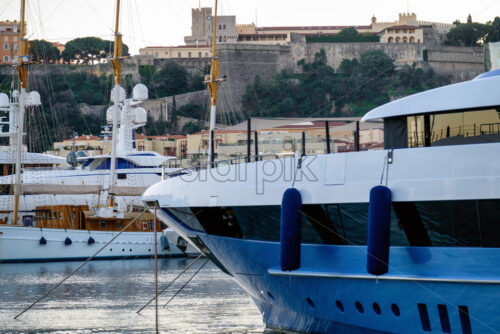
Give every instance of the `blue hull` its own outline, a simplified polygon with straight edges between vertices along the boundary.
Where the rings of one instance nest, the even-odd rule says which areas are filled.
[[[384,276],[374,276],[366,273],[366,246],[302,245],[301,268],[295,271],[284,272],[279,268],[280,258],[280,244],[276,242],[265,242],[214,236],[188,230],[180,223],[177,228],[191,237],[198,237],[221,266],[248,292],[260,310],[268,328],[302,332],[329,333],[499,333],[500,326],[500,249],[487,248],[421,247],[390,247],[390,271]]]

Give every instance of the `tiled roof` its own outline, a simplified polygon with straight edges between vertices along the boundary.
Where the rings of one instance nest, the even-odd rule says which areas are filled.
[[[222,134],[239,133],[245,133],[248,131],[244,130],[214,130],[215,134]],[[203,131],[192,134],[194,135],[200,135],[209,134],[209,130],[203,130]]]
[[[272,27],[256,27],[256,31],[268,31],[281,30],[285,31],[292,30],[302,30],[306,31],[311,30],[340,30],[346,28],[367,29],[371,29],[371,25],[359,25],[357,26],[294,26]]]
[[[160,48],[207,48],[210,46],[208,45],[197,45],[199,46],[194,45],[190,46],[191,45],[181,45],[177,46],[148,46],[140,49]]]
[[[78,136],[74,138],[75,141],[95,140],[101,140],[102,138],[97,136],[91,135],[92,134],[88,135],[84,135]],[[68,139],[63,140],[66,141],[73,141],[73,137]]]

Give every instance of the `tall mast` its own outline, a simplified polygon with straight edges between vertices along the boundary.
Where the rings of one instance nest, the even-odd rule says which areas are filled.
[[[15,178],[14,193],[14,213],[13,222],[15,225],[18,221],[20,188],[21,184],[21,168],[22,150],[25,104],[25,99],[27,80],[28,69],[27,65],[28,61],[28,51],[29,47],[28,40],[24,37],[26,36],[25,25],[25,0],[21,0],[20,18],[19,43],[19,53],[17,67],[18,68],[20,92],[19,101],[19,113],[17,133],[16,152]]]
[[[212,55],[211,68],[211,72],[208,80],[203,81],[208,85],[211,99],[210,122],[209,145],[209,156],[210,162],[214,162],[214,133],[216,117],[216,108],[218,89],[218,85],[226,78],[219,78],[219,61],[216,57],[216,43],[217,21],[217,8],[218,0],[215,0],[215,11],[213,25]]]
[[[115,81],[114,90],[114,103],[113,114],[112,137],[112,143],[110,167],[110,173],[108,193],[109,206],[113,206],[114,187],[116,167],[116,145],[118,138],[118,128],[119,106],[120,97],[121,69],[122,50],[122,37],[119,31],[120,0],[117,0],[116,5],[116,13],[115,32],[113,56],[111,60],[113,68]]]

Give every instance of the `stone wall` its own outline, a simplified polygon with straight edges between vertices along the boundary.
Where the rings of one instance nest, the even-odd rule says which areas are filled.
[[[351,59],[355,58],[359,59],[362,54],[368,51],[375,50],[383,50],[394,62],[396,66],[411,65],[415,62],[422,61],[422,50],[425,48],[423,44],[396,44],[374,43],[310,43],[306,45],[306,61],[311,63],[314,59],[314,55],[322,49],[325,50],[328,64],[336,70],[339,66],[343,59]]]
[[[219,71],[221,76],[226,75],[227,81],[222,83],[219,91],[218,106],[218,110],[225,112],[231,111],[237,113],[236,117],[240,116],[240,120],[243,115],[241,112],[241,98],[245,91],[248,84],[253,82],[256,75],[259,75],[262,80],[268,80],[283,70],[290,71],[294,71],[296,66],[291,56],[290,46],[266,45],[249,45],[239,44],[231,45],[230,44],[218,46],[216,54],[220,60]]]
[[[479,47],[463,47],[441,46],[429,47],[424,52],[425,55],[424,60],[424,66],[431,68],[437,73],[443,75],[451,75],[453,83],[472,79],[483,72],[484,72],[484,66],[483,49]]]

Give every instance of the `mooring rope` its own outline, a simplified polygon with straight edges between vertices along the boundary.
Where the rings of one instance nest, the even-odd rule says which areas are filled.
[[[206,260],[197,270],[189,279],[174,295],[165,303],[164,308],[180,293],[199,272],[209,261],[209,259],[206,259]]]
[[[63,279],[47,292],[30,305],[17,315],[13,318],[16,319],[34,306],[51,293],[58,287],[73,275],[90,261],[113,241],[123,232],[131,225],[141,217],[144,213],[148,211],[149,208],[145,208],[141,213],[130,222],[112,238],[103,246],[95,253],[92,255],[84,262]]]
[[[205,256],[203,255],[205,254],[201,254],[191,263],[180,273],[168,284],[159,292],[157,296],[153,296],[149,301],[136,312],[138,314],[150,304],[156,297],[160,295],[166,290],[179,278],[192,266],[200,259]]]

